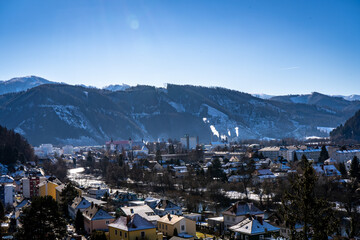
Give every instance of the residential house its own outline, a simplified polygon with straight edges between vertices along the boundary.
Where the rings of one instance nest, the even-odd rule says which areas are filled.
[[[244,219],[249,215],[253,215],[261,217],[264,217],[264,212],[257,208],[253,203],[237,202],[231,206],[224,211],[223,210],[222,214],[224,218],[224,225],[225,229],[227,229],[232,226],[240,222]]]
[[[40,195],[39,194],[39,191],[38,186],[41,182],[46,181],[46,177],[42,176],[29,176],[31,177],[26,177],[21,179],[21,189],[22,193],[25,198],[29,198]]]
[[[261,182],[267,179],[270,180],[272,180],[276,178],[276,177],[272,172],[270,169],[258,169],[260,170],[256,170],[254,174],[256,175],[256,178],[253,180],[256,182]]]
[[[1,185],[0,186],[0,199],[6,208],[6,206],[12,206],[14,202],[15,192],[15,188],[13,184],[3,184]]]
[[[182,215],[182,208],[179,206],[168,200],[164,200],[164,199],[158,202],[155,207],[154,210],[155,213],[160,216],[165,216],[163,215],[169,214]]]
[[[222,234],[223,233],[224,225],[224,217],[222,216],[220,217],[215,217],[209,218],[207,219],[208,227],[214,231],[216,232],[217,231]]]
[[[301,159],[304,154],[308,160],[314,160],[312,161],[317,162],[319,158],[321,150],[320,148],[316,149],[314,149],[308,148],[310,149],[302,150],[297,150],[295,151],[298,159],[300,160]]]
[[[236,239],[247,240],[258,240],[269,239],[275,234],[280,232],[280,228],[274,226],[264,221],[262,217],[251,217],[251,216],[244,219],[239,223],[229,228],[229,230],[235,233],[235,237]]]
[[[184,238],[191,239],[195,239],[196,235],[196,222],[190,219],[180,216],[169,214],[167,214],[158,220],[158,230],[162,232],[164,235],[169,237],[174,236],[177,231],[177,236]]]
[[[14,180],[11,176],[6,175],[2,175],[0,178],[0,199],[5,206],[9,205],[13,205],[14,201],[16,184]]]
[[[150,222],[155,226],[157,225],[157,220],[161,218],[157,215],[155,213],[148,205],[142,205],[140,206],[122,207],[120,209],[122,215],[129,216],[136,214],[140,215],[140,216]]]
[[[108,231],[108,225],[114,221],[116,219],[104,210],[96,205],[92,203],[90,207],[85,209],[83,212],[84,220],[84,225],[85,231],[89,234],[96,230],[103,231]]]
[[[47,180],[42,182],[38,185],[39,191],[39,196],[50,196],[55,200],[57,199],[56,192],[56,187],[57,187],[62,184],[61,183],[60,180],[59,180],[55,178],[50,178]]]
[[[89,197],[85,196],[79,196],[74,199],[72,204],[70,205],[68,205],[68,209],[69,215],[72,219],[75,219],[78,209],[79,210],[82,212],[86,210],[88,208],[93,204],[103,207],[106,203],[107,202],[103,201]]]
[[[338,162],[345,162],[349,160],[352,160],[354,157],[355,156],[360,159],[360,149],[354,149],[350,150],[340,150],[331,152],[330,155],[331,158],[336,160]]]
[[[101,188],[100,187],[96,188],[91,188],[88,190],[88,194],[92,197],[97,198],[95,199],[100,199],[102,197],[106,194],[109,196],[109,189],[105,188]]]
[[[320,166],[313,166],[314,169],[317,174],[322,175],[328,176],[331,177],[341,176],[341,174],[339,170],[333,165],[322,165]]]
[[[151,239],[158,240],[162,239],[162,235],[158,235],[156,231],[156,227],[151,223],[142,217],[138,214],[135,214],[131,216],[122,216],[116,220],[112,223],[108,225],[109,231],[109,240],[124,240],[122,239],[128,240],[147,239]]]

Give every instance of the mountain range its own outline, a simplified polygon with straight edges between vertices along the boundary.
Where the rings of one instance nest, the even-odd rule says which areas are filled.
[[[281,98],[261,99],[246,93],[222,88],[213,88],[185,85],[178,85],[168,84],[166,88],[158,88],[150,86],[128,87],[120,91],[112,91],[101,89],[52,83],[40,85],[21,92],[0,95],[0,124],[25,136],[31,144],[51,143],[57,145],[71,144],[76,145],[94,145],[101,144],[110,139],[118,139],[153,140],[173,138],[178,139],[186,134],[193,136],[199,136],[201,142],[217,141],[222,139],[237,140],[254,138],[261,139],[278,139],[288,137],[301,138],[309,136],[328,136],[328,132],[343,123],[360,108],[360,101],[348,101],[342,98],[329,96],[318,93],[312,93],[304,100],[295,103],[287,97]]]

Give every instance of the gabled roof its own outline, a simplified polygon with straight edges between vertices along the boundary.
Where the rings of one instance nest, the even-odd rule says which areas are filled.
[[[114,217],[112,216],[104,210],[98,207],[93,204],[88,208],[83,211],[84,218],[85,217],[91,220],[95,220],[110,219],[114,219]]]
[[[160,222],[173,225],[182,220],[183,218],[184,220],[184,217],[170,214],[168,214],[164,216],[157,221]]]
[[[0,178],[0,183],[12,183],[14,182],[14,178],[10,177],[12,176],[6,175],[2,175]]]
[[[122,212],[127,215],[139,214],[142,217],[149,221],[157,221],[160,217],[154,213],[154,211],[147,205],[142,205],[140,206],[122,207],[121,208]]]
[[[259,209],[252,203],[245,203],[237,202],[231,206],[222,213],[223,214],[238,216],[241,216],[249,214],[250,215],[255,215],[264,214],[264,212]]]
[[[182,208],[172,202],[168,200],[163,200],[165,199],[161,200],[159,201],[161,202],[158,202],[155,208],[156,209],[167,210],[180,209]]]
[[[122,216],[116,220],[111,224],[107,225],[110,227],[113,227],[121,230],[128,231],[134,231],[157,228],[151,223],[137,214],[133,214],[135,215],[125,217],[123,216]]]
[[[251,235],[263,234],[269,232],[278,232],[280,229],[262,220],[255,219],[251,218],[247,218],[245,219],[239,223],[229,228],[232,231],[241,233]]]
[[[257,169],[258,175],[273,175],[273,174],[270,169],[259,169],[258,171]]]
[[[74,209],[84,209],[88,208],[91,204],[90,202],[83,197],[76,197],[73,201],[72,205],[70,206]]]

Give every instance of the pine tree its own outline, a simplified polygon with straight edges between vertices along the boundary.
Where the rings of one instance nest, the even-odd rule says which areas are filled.
[[[62,212],[66,215],[68,215],[68,205],[71,204],[74,199],[79,195],[79,193],[71,182],[69,182],[65,187],[60,194],[61,201],[60,204]]]
[[[75,221],[75,227],[76,231],[78,234],[82,234],[84,231],[84,217],[81,211],[79,209],[76,214]]]
[[[60,214],[58,206],[56,201],[50,196],[43,197],[37,197],[33,198],[31,205],[23,210],[23,214],[20,216],[20,221],[22,225],[17,234],[16,239],[36,240],[41,239],[54,240],[58,239],[62,239],[66,234],[66,223]]]
[[[350,176],[350,177],[354,178],[358,178],[359,180],[360,176],[360,170],[359,161],[357,157],[355,155],[351,163],[350,168],[350,172],[349,170]]]
[[[329,159],[329,155],[327,150],[324,144],[321,149],[320,156],[319,155],[318,162],[320,163],[324,163],[325,160]]]
[[[299,161],[298,160],[297,156],[296,151],[294,151],[294,155],[293,160],[295,162]]]
[[[5,209],[3,204],[1,200],[0,201],[0,221],[2,221],[4,219],[5,215]]]
[[[325,200],[317,198],[315,194],[315,186],[317,179],[314,169],[312,167],[310,162],[303,156],[301,164],[303,175],[296,175],[295,178],[291,180],[291,186],[289,190],[285,192],[280,209],[280,213],[288,226],[290,227],[291,233],[291,239],[309,239],[312,235],[314,239],[328,239],[327,237],[332,235],[337,228],[337,221],[335,217],[333,209],[331,207],[330,203]],[[295,229],[295,224],[302,224],[303,226],[302,232],[298,233]]]
[[[347,172],[345,164],[342,162],[340,162],[339,165],[339,170],[342,176],[345,177],[347,176]]]
[[[102,231],[95,231],[91,234],[90,239],[91,240],[107,240],[105,233]]]

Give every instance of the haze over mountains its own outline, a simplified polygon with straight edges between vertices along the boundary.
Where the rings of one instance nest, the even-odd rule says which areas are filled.
[[[262,139],[291,137],[300,138],[311,136],[328,136],[329,131],[343,123],[360,108],[360,101],[349,101],[339,97],[334,97],[316,93],[305,95],[279,96],[268,99],[262,99],[242,92],[221,88],[210,88],[186,85],[184,86],[168,84],[166,88],[159,88],[148,86],[125,87],[119,91],[51,83],[37,86],[29,89],[29,85],[24,84],[25,91],[0,95],[0,124],[23,134],[31,144],[36,145],[43,143],[84,145],[91,144],[101,144],[110,139],[121,139],[152,140],[172,138],[179,138],[186,134],[193,136],[199,136],[201,142],[217,141],[223,139],[236,140],[254,138]],[[0,89],[4,91],[1,84]]]

